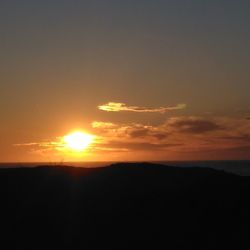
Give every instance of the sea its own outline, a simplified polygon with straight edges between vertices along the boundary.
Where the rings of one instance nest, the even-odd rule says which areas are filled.
[[[154,161],[151,163],[156,163],[177,167],[205,167],[212,168],[218,170],[223,170],[223,171],[243,176],[250,176],[250,160],[224,160],[222,161],[162,161],[158,162]],[[0,168],[12,168],[29,167],[33,167],[45,165],[61,165],[79,167],[90,168],[103,167],[108,166],[112,164],[118,162],[65,162],[61,163],[47,162],[34,162],[32,163],[0,163]]]

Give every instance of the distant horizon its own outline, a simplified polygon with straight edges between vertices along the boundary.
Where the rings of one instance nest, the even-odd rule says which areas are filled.
[[[0,162],[0,164],[23,164],[28,163],[26,164],[32,163],[30,164],[41,163],[47,163],[52,164],[57,163],[61,164],[68,163],[106,163],[112,163],[116,162],[121,163],[131,162],[138,163],[142,162],[147,163],[147,162],[151,163],[160,162],[217,162],[240,161],[250,161],[250,159],[220,159],[216,160],[134,160],[136,161],[131,160],[127,160],[107,161],[90,161],[92,160],[86,161],[62,161],[64,162],[56,161],[33,161],[35,162],[31,161],[23,162],[22,161],[18,162]]]
[[[180,161],[106,161],[92,162],[94,161],[84,162],[32,162],[20,163],[22,162],[16,163],[0,163],[0,169],[17,168],[27,168],[25,167],[31,168],[44,166],[55,167],[53,166],[63,167],[92,168],[98,168],[107,167],[114,164],[126,164],[135,163],[142,164],[144,163],[160,165],[165,165],[171,167],[194,167],[209,168],[229,172],[237,175],[246,176],[250,176],[250,160],[218,160],[196,161],[185,161]]]

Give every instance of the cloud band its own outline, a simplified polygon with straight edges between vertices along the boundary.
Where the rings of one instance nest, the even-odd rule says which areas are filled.
[[[98,109],[103,111],[112,112],[116,112],[125,111],[143,113],[165,113],[169,111],[178,110],[180,110],[186,108],[186,104],[179,104],[175,106],[163,107],[156,108],[148,107],[130,106],[128,106],[124,103],[112,102],[107,102],[109,103],[98,106]]]

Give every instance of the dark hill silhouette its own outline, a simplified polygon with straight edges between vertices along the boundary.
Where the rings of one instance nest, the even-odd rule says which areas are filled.
[[[0,208],[1,240],[0,244],[5,245],[4,249],[128,249],[225,249],[248,249],[250,232],[250,178],[235,175],[207,168],[188,168],[170,167],[157,164],[143,163],[118,163],[104,168],[88,169],[63,166],[44,166],[32,168],[0,169],[0,184],[1,204]],[[240,244],[245,244],[245,248],[240,248]]]

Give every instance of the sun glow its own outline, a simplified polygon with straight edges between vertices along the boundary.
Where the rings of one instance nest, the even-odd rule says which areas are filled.
[[[81,152],[88,148],[91,143],[93,143],[94,136],[80,131],[76,131],[72,133],[63,137],[63,140],[67,149],[77,152]]]

